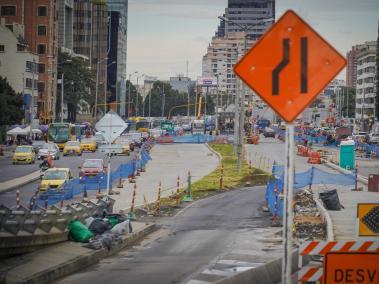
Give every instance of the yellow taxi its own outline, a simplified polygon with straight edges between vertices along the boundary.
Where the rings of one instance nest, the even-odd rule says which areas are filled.
[[[63,154],[64,156],[71,155],[76,155],[81,156],[82,154],[82,150],[80,146],[80,142],[78,141],[67,141],[65,145],[63,150]]]
[[[130,145],[128,140],[124,139],[124,137],[118,137],[114,142],[114,144],[118,144],[122,146],[122,154],[127,155],[129,156],[130,154],[131,148],[130,150]]]
[[[22,145],[24,146],[17,146],[17,147],[12,158],[12,163],[15,164],[22,163],[26,163],[30,164],[35,163],[36,156],[34,150],[32,146]]]
[[[80,143],[81,150],[83,151],[87,151],[96,152],[97,146],[96,141],[94,139],[90,138],[83,138]]]
[[[71,179],[72,179],[72,174],[69,168],[52,168],[47,170],[46,170],[41,178],[39,189],[40,192],[46,191],[50,188],[51,189],[55,189],[59,187],[65,182]]]

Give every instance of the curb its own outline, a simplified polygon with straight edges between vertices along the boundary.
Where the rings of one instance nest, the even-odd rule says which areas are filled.
[[[339,171],[339,172],[347,175],[352,174],[352,172],[338,166],[326,160],[323,160],[323,163],[330,168],[334,169],[335,170]],[[361,175],[358,175],[358,181],[364,184],[364,185],[368,185],[368,179],[365,177]]]
[[[321,214],[326,223],[327,235],[327,241],[334,241],[334,237],[333,224],[332,220],[328,212],[322,204],[322,203],[318,198],[314,198],[315,203]]]
[[[322,201],[319,199],[315,197],[314,196],[314,200],[319,211],[322,217],[326,223],[327,227],[327,241],[334,241],[334,234],[333,227],[333,223],[328,211],[326,209],[323,205]],[[313,195],[313,193],[305,189],[303,190],[308,193]]]
[[[60,264],[54,267],[49,268],[44,271],[40,271],[35,273],[27,278],[17,279],[17,283],[50,283],[60,278],[67,276],[90,266],[98,262],[102,259],[113,255],[117,253],[126,247],[135,244],[149,234],[153,232],[159,228],[154,224],[149,224],[143,229],[139,231],[126,236],[123,239],[122,243],[115,245],[109,252],[107,249],[103,248],[99,250],[94,250],[82,255],[74,257],[70,260]],[[9,279],[8,282],[6,278],[6,283],[16,283]]]
[[[216,151],[211,147],[210,147],[208,143],[205,143],[206,147],[213,153],[218,157],[220,164],[222,160],[222,158],[221,154]]]
[[[216,281],[215,284],[232,284],[237,283],[241,284],[262,283],[281,283],[282,269],[282,257],[267,263],[247,270],[236,274],[226,278]],[[298,263],[299,259],[298,254],[298,250],[294,250],[292,254],[292,274],[298,271]],[[303,260],[303,264],[305,263]]]
[[[14,185],[12,185],[8,187],[4,188],[0,188],[0,193],[4,193],[8,191],[10,191],[16,188],[23,186],[39,179],[40,177],[40,171],[36,171],[36,172],[31,173],[27,175],[38,175],[35,177],[33,177],[19,183]],[[8,182],[6,181],[7,182],[3,182],[3,184]],[[22,178],[24,177],[19,177]],[[0,186],[1,187],[1,184]]]

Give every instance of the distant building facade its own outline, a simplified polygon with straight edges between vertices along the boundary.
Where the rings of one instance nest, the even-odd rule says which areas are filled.
[[[188,93],[188,89],[190,88],[192,84],[195,84],[194,80],[193,82],[189,77],[182,76],[181,75],[174,77],[170,77],[169,82],[173,90],[178,90],[176,91],[181,92]]]
[[[356,119],[360,121],[367,120],[374,120],[375,114],[376,92],[375,80],[376,72],[376,65],[377,45],[376,41],[369,41],[362,44],[356,52],[357,72],[356,95]]]
[[[58,44],[59,48],[67,49],[71,51],[73,50],[73,27],[74,21],[73,23],[74,17],[74,0],[58,0]]]
[[[110,19],[109,26],[109,42],[108,48],[109,52],[108,56],[107,69],[108,78],[107,83],[107,89],[110,94],[110,98],[107,99],[110,101],[119,103],[118,108],[120,116],[125,116],[127,107],[126,94],[127,61],[127,31],[128,9],[128,0],[107,0],[108,11],[108,15]]]
[[[31,97],[33,93],[33,87],[34,89],[34,94],[37,94],[38,78],[38,62],[39,58],[37,54],[30,51],[28,51],[28,46],[22,35],[23,33],[23,26],[15,24],[12,31],[4,25],[0,24],[0,76],[5,77],[10,85],[15,91],[14,92],[23,94],[24,100],[26,122],[30,122],[30,109]]]
[[[74,0],[74,7],[73,38],[73,53],[82,55],[88,58],[92,70],[97,73],[98,70],[98,104],[103,104],[106,90],[107,80],[107,61],[108,39],[108,12],[107,5],[105,0]]]
[[[239,32],[244,31],[242,27],[246,27],[246,31],[250,39],[255,40],[259,39],[274,22],[275,20],[275,0],[229,0],[228,5],[223,16],[231,21],[221,21],[215,36],[224,37],[231,32]]]
[[[23,37],[27,44],[27,50],[32,52],[38,54],[39,58],[38,71],[37,92],[35,93],[33,102],[36,104],[37,112],[36,116],[41,119],[43,123],[47,123],[53,120],[55,116],[56,84],[57,80],[56,75],[56,69],[58,41],[58,30],[56,17],[57,9],[57,2],[48,0],[0,0],[0,17],[5,19],[5,26],[12,30],[16,24],[24,26],[24,32]]]

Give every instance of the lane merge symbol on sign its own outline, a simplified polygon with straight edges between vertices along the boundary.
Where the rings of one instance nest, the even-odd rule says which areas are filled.
[[[341,55],[315,31],[294,12],[289,10],[262,36],[234,67],[234,72],[277,113],[287,122],[292,122],[321,92],[334,77],[346,66],[346,59]]]
[[[273,70],[272,75],[272,95],[279,95],[279,75],[282,70],[289,64],[290,60],[290,39],[286,37],[283,41],[283,58],[279,65]],[[308,89],[307,61],[308,41],[307,37],[301,37],[301,51],[300,58],[301,62],[300,75],[301,73],[300,92],[302,93],[306,93]]]

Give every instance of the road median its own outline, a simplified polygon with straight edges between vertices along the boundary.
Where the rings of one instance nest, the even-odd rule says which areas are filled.
[[[2,182],[0,184],[0,193],[6,192],[11,190],[22,186],[37,180],[40,178],[40,171],[36,171],[34,172],[24,176],[13,179],[8,181]]]

